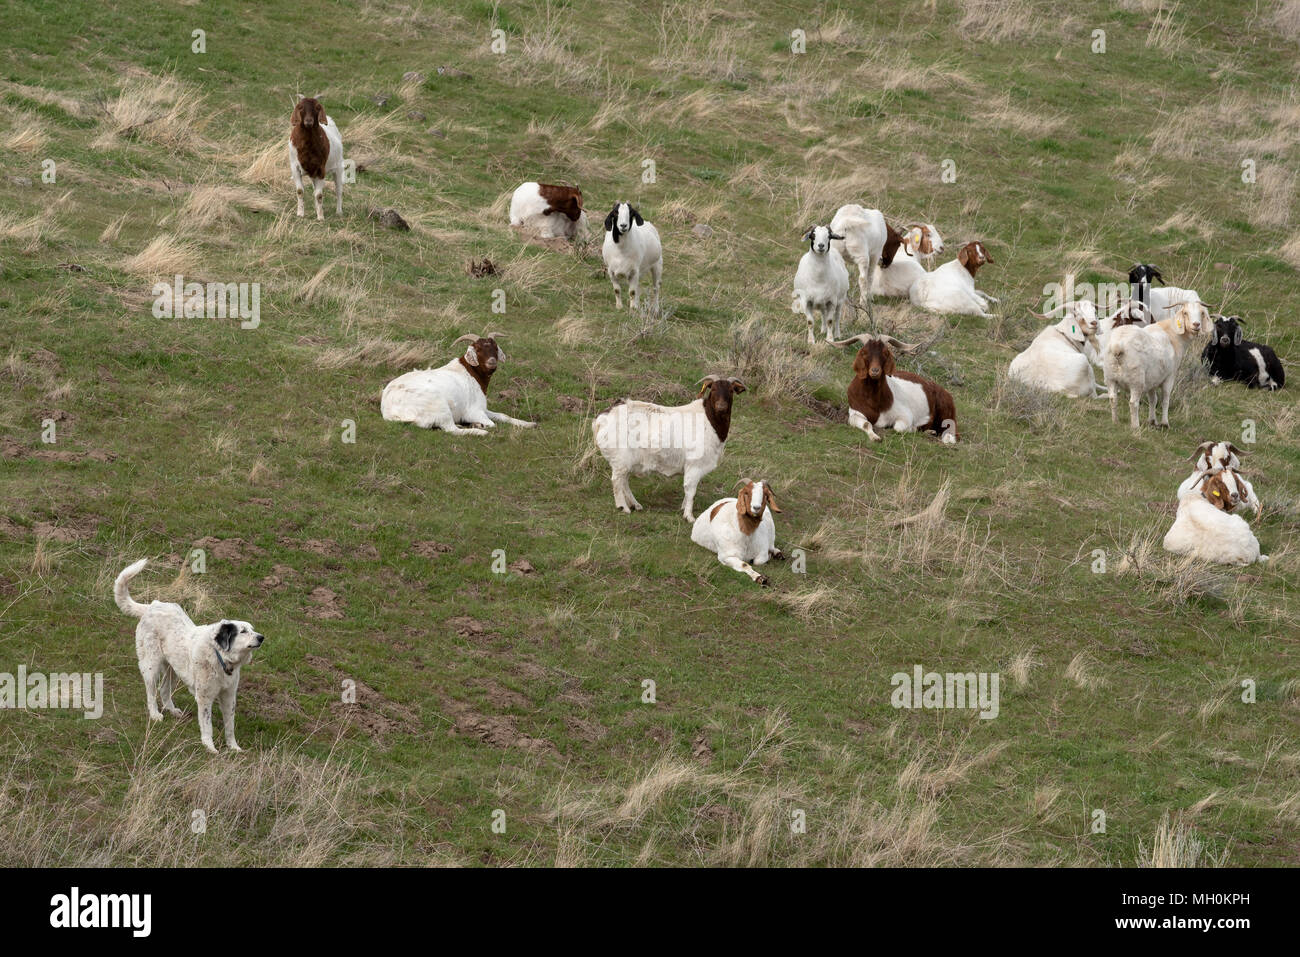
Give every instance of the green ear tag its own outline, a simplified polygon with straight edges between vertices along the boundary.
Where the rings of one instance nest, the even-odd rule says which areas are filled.
[[[1077,331],[1076,327],[1073,324],[1071,330],[1072,334],[1076,333]]]

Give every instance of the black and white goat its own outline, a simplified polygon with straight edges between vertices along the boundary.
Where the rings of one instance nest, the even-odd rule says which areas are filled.
[[[1226,380],[1244,381],[1248,387],[1275,390],[1282,388],[1285,382],[1284,369],[1274,350],[1267,345],[1246,340],[1240,327],[1245,322],[1239,316],[1215,316],[1213,338],[1203,351],[1201,358],[1216,383]]]

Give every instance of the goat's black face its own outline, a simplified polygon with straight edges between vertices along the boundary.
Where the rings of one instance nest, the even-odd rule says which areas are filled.
[[[1137,264],[1129,272],[1129,282],[1134,285],[1149,284],[1153,282],[1158,282],[1163,285],[1164,281],[1158,269],[1149,264]]]
[[[1215,322],[1215,337],[1218,347],[1225,348],[1240,345],[1243,340],[1243,333],[1239,325],[1239,317],[1220,316]]]

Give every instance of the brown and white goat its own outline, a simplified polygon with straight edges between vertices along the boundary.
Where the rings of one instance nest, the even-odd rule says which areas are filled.
[[[691,534],[692,541],[714,552],[721,563],[747,575],[756,583],[767,587],[769,580],[751,566],[764,564],[771,560],[783,560],[785,556],[775,544],[774,520],[771,513],[783,511],[777,506],[770,483],[745,479],[737,496],[719,500],[695,519]]]
[[[587,223],[581,190],[575,187],[528,182],[518,187],[512,196],[510,210],[510,225],[517,227],[535,229],[542,238],[563,238],[571,241],[586,235]]]
[[[536,424],[487,409],[486,393],[491,377],[506,356],[496,341],[502,333],[490,333],[486,336],[462,335],[454,344],[466,341],[470,343],[465,353],[439,368],[411,371],[389,382],[382,391],[381,412],[385,420],[413,423],[422,428],[435,428],[454,434],[488,435],[487,430],[501,423],[531,428]]]
[[[892,347],[905,352],[915,351],[919,346],[906,344],[891,336],[863,334],[834,344],[863,343],[854,360],[854,377],[848,386],[849,424],[865,431],[873,442],[883,440],[874,428],[892,428],[899,432],[925,431],[940,437],[943,444],[955,444],[958,440],[954,399],[948,391],[933,381],[909,372],[897,370]]]
[[[344,164],[341,137],[337,127],[316,98],[300,97],[293,110],[289,146],[291,172],[297,192],[297,216],[305,216],[303,173],[312,180],[317,220],[324,220],[323,197],[325,179],[333,176],[336,190],[336,215],[342,215],[342,201],[344,174]]]

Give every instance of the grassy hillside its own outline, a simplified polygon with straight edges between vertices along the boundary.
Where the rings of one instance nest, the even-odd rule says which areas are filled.
[[[1267,395],[1210,383],[1189,358],[1165,432],[1111,424],[1108,407],[1008,387],[1005,365],[1035,334],[1045,283],[1118,281],[1139,260],[1233,314],[1288,361],[1300,358],[1293,303],[1300,248],[1294,173],[1300,154],[1300,5],[1288,2],[895,2],[339,2],[332,5],[12,0],[0,12],[0,393],[0,671],[102,672],[107,703],[99,721],[63,712],[0,712],[0,861],[6,864],[1128,864],[1180,860],[1278,866],[1300,861],[1300,665],[1297,661],[1300,425],[1292,388]],[[963,442],[952,449],[915,434],[873,443],[845,424],[851,353],[806,343],[788,300],[803,230],[848,201],[936,223],[951,247],[978,237],[995,257],[979,284],[1002,302],[994,319],[932,316],[892,302],[876,308],[884,328],[931,347],[906,363],[954,392]],[[744,378],[725,458],[696,496],[702,509],[747,476],[768,478],[779,493],[778,543],[806,550],[806,575],[775,565],[765,591],[691,543],[676,479],[633,479],[644,513],[616,514],[603,461],[590,450],[590,416],[623,395],[682,403],[711,371]],[[135,593],[180,601],[196,619],[248,618],[270,637],[240,686],[239,754],[206,755],[191,717],[148,723],[131,632],[111,598],[112,577],[137,556],[152,557]],[[596,223],[622,198],[658,225],[666,251],[662,317],[615,313],[596,241],[568,251],[528,243],[505,225],[510,190],[527,179],[580,184]],[[1274,561],[1242,571],[1172,561],[1160,548],[1192,450],[1204,438],[1240,440],[1247,418],[1258,430],[1245,461],[1265,506],[1256,532]],[[459,438],[382,421],[378,394],[401,371],[447,361],[457,335],[505,330],[490,406],[540,425]],[[295,93],[320,95],[359,170],[340,217],[298,219],[283,146]],[[927,670],[1001,674],[1000,715],[891,708],[891,674]],[[179,272],[188,280],[260,283],[261,321],[153,318],[151,285]],[[412,231],[382,229],[369,208],[396,208]],[[204,575],[181,562],[196,546],[208,554]]]

